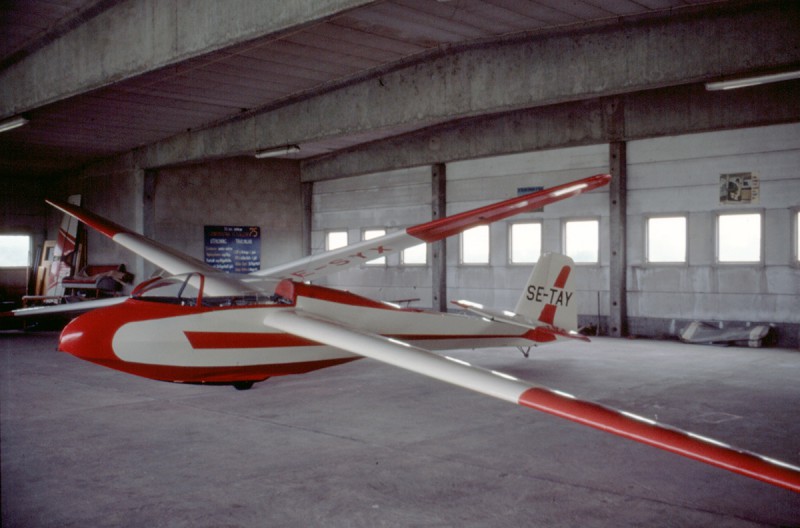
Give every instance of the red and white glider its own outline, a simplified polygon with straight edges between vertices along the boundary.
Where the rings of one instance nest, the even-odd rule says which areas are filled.
[[[220,274],[209,266],[71,204],[50,203],[174,275],[142,283],[128,298],[97,301],[105,306],[74,319],[62,332],[59,349],[103,366],[153,379],[176,382],[230,384],[243,390],[272,376],[302,373],[367,357],[507,401],[564,418],[799,492],[800,468],[630,414],[576,398],[568,394],[532,384],[503,373],[486,370],[429,350],[531,345],[565,339],[585,339],[576,332],[577,316],[572,287],[572,260],[554,253],[542,257],[524,288],[514,312],[493,310],[464,300],[455,303],[480,317],[397,307],[346,292],[304,282],[419,244],[439,240],[475,226],[498,221],[608,184],[610,175],[601,174],[410,228],[378,238],[242,276]],[[91,301],[79,305],[84,310],[93,306]]]

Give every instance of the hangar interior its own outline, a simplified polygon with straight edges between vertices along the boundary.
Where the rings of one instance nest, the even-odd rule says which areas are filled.
[[[545,188],[598,173],[611,173],[611,186],[488,226],[475,240],[457,236],[414,253],[398,255],[325,278],[321,283],[378,299],[449,311],[451,299],[462,299],[512,309],[539,253],[551,251],[575,254],[579,322],[598,336],[673,339],[693,320],[729,325],[773,324],[773,345],[796,350],[800,342],[800,3],[788,1],[706,0],[521,1],[517,0],[302,0],[290,2],[165,2],[154,0],[53,0],[3,3],[0,56],[0,125],[20,125],[0,132],[0,180],[3,184],[1,234],[30,236],[30,263],[45,241],[55,239],[62,216],[43,202],[79,193],[86,208],[202,261],[204,225],[261,226],[260,265],[275,265],[328,249],[338,235],[350,243],[515,196],[524,189]],[[91,264],[124,263],[138,284],[158,270],[144,260],[89,229],[87,243]],[[0,268],[0,298],[8,307],[32,291],[32,265]],[[515,247],[534,238],[533,256]],[[589,230],[575,247],[572,228]],[[789,517],[797,503],[786,500]]]
[[[80,193],[87,208],[201,259],[203,224],[261,225],[263,266],[324,250],[328,231],[345,230],[351,243],[370,230],[392,230],[514,195],[520,188],[551,185],[593,173],[612,171],[615,183],[608,193],[552,206],[526,219],[539,223],[540,251],[565,251],[565,224],[574,219],[597,221],[597,253],[579,269],[581,321],[607,335],[673,336],[691,320],[774,323],[779,344],[796,348],[798,341],[798,118],[797,80],[786,80],[731,90],[709,90],[708,83],[792,72],[797,65],[797,7],[791,2],[611,2],[601,8],[585,1],[563,6],[509,2],[307,2],[279,9],[248,1],[222,14],[214,3],[188,8],[173,3],[64,1],[51,8],[12,4],[6,8],[2,119],[25,118],[28,124],[1,134],[4,232],[31,235],[33,249],[54,236],[60,220],[42,199]],[[510,257],[510,221],[492,226],[488,261],[465,265],[458,237],[427,255],[422,266],[395,260],[335,277],[330,283],[387,300],[414,299],[417,306],[447,309],[449,299],[466,298],[495,306],[512,306],[527,272]],[[755,213],[761,226],[756,256],[744,263],[720,260],[719,215]],[[654,261],[647,255],[647,222],[657,216],[681,216],[686,248],[676,263]],[[93,232],[87,241],[93,263],[125,263],[140,281],[155,270]],[[755,174],[761,191],[752,201],[722,202],[719,191],[720,176],[728,174]],[[6,301],[29,291],[30,275],[3,269]],[[279,158],[254,158],[256,152],[298,146]]]

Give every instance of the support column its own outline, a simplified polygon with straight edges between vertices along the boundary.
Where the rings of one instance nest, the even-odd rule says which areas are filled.
[[[446,240],[442,240],[432,243],[432,260],[431,264],[432,274],[432,306],[434,310],[447,311],[447,267]],[[446,164],[440,163],[432,166],[432,220],[436,220],[446,216]]]
[[[143,170],[141,231],[144,236],[151,239],[155,239],[155,203],[158,174],[156,170]],[[135,273],[135,280],[137,284],[148,279],[156,271],[156,267],[138,256]]]
[[[157,172],[152,170],[145,170],[143,179],[142,212],[142,232],[145,237],[154,238],[154,214]]]
[[[627,335],[627,288],[626,227],[627,163],[626,158],[627,150],[625,141],[612,141],[610,145],[610,164],[612,179],[610,185],[610,274],[609,330],[608,334],[613,337],[622,337]]]
[[[302,190],[302,205],[303,209],[302,224],[302,246],[303,256],[311,255],[312,249],[312,243],[311,239],[312,235],[313,217],[313,182],[301,182]]]

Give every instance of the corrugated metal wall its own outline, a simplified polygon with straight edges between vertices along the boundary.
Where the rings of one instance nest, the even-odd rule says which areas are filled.
[[[632,334],[657,335],[676,331],[685,319],[786,322],[796,340],[800,313],[800,274],[793,245],[796,212],[800,204],[800,124],[794,124],[633,141],[628,144],[628,309]],[[313,250],[323,250],[325,230],[348,228],[351,243],[360,238],[363,229],[386,227],[390,230],[426,221],[430,218],[431,184],[430,166],[314,184]],[[447,213],[452,214],[516,195],[517,188],[541,185],[547,187],[608,170],[608,145],[595,145],[458,162],[447,164]],[[579,266],[576,274],[579,308],[584,324],[607,316],[609,251],[608,190],[604,190],[546,207],[544,212],[524,215],[514,220],[540,219],[543,224],[543,251],[563,251],[563,224],[566,219],[595,218],[600,220],[600,263]],[[459,238],[448,241],[448,299],[468,299],[500,308],[513,308],[531,268],[508,263],[508,221],[492,225],[490,266],[459,265]],[[420,297],[417,306],[431,306],[430,269],[400,266],[399,257],[393,257],[385,268],[365,267],[331,276],[328,283],[384,300]],[[757,265],[721,265],[716,262],[716,219],[719,212],[750,210],[764,213],[764,262]],[[645,223],[648,216],[675,212],[688,215],[688,263],[676,265],[647,264],[645,256]],[[719,175],[738,172],[758,173],[761,190],[759,203],[734,206],[719,203]]]
[[[371,175],[314,183],[312,234],[312,253],[325,250],[325,234],[332,230],[348,230],[349,243],[360,242],[364,229],[385,228],[388,232],[431,220],[431,167],[420,167]],[[413,306],[431,306],[431,275],[429,266],[401,266],[399,254],[388,257],[386,266],[366,266],[338,273],[326,279],[326,283],[350,290],[375,299],[393,301],[404,299],[421,299]]]
[[[663,138],[631,142],[628,147],[629,179],[628,210],[629,316],[639,319],[640,332],[649,333],[656,329],[646,319],[687,319],[800,323],[800,279],[793,240],[796,228],[793,213],[800,204],[800,125],[793,124]],[[762,213],[764,227],[763,260],[761,264],[718,264],[716,254],[716,223],[718,213],[749,211]],[[684,265],[648,265],[645,256],[645,224],[647,216],[662,213],[682,213],[688,216],[688,263]],[[733,205],[719,203],[719,175],[743,172],[757,173],[760,180],[760,197],[757,203]]]

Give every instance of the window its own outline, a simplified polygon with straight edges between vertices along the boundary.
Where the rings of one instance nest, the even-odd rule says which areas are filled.
[[[331,231],[326,234],[326,250],[328,251],[344,247],[348,245],[348,235],[347,231]]]
[[[532,223],[514,223],[510,225],[509,235],[510,241],[510,261],[514,264],[528,264],[537,262],[541,254],[541,245],[542,227],[540,222],[534,222]]]
[[[405,265],[427,265],[427,244],[423,243],[403,250],[402,254],[402,263]]]
[[[761,261],[761,213],[739,213],[737,214],[719,214],[717,225],[718,261],[722,263],[745,263]]]
[[[385,236],[386,232],[385,229],[368,229],[363,232],[363,240],[369,240]],[[386,265],[386,257],[380,257],[378,258],[367,261],[365,265]]]
[[[569,256],[577,263],[599,263],[599,220],[575,220],[566,222],[564,234],[565,238],[565,252]]]
[[[21,267],[26,267],[30,266],[30,250],[31,240],[29,235],[0,235],[0,268]]]
[[[489,226],[478,226],[467,230],[461,234],[461,264],[489,264]]]
[[[647,219],[646,243],[647,247],[647,261],[653,263],[684,263],[687,259],[687,220],[685,216],[673,216],[671,217],[655,217]]]

